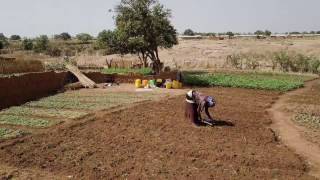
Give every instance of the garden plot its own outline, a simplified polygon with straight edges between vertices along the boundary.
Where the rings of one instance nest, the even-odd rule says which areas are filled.
[[[29,102],[21,106],[11,107],[0,112],[0,126],[10,126],[25,127],[33,129],[45,128],[69,121],[80,119],[88,115],[98,111],[111,109],[110,108],[131,106],[131,104],[163,97],[174,93],[171,91],[158,89],[148,92],[135,92],[133,86],[125,85],[120,87],[107,89],[84,89],[77,91],[71,91],[40,99],[40,100]],[[3,134],[2,136],[9,136],[4,134],[13,134],[7,130],[2,129],[1,134]],[[178,92],[183,93],[183,90],[177,90]],[[126,91],[126,89],[130,89],[130,91]]]

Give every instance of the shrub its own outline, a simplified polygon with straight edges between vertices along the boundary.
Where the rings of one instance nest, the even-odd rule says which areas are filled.
[[[21,45],[23,50],[32,50],[33,48],[33,41],[30,39],[25,39],[23,40]]]
[[[278,64],[280,65],[282,71],[288,72],[290,69],[291,63],[290,58],[288,52],[284,51],[279,51],[281,52],[276,52],[274,56],[275,61],[279,63]]]
[[[62,55],[62,50],[56,46],[49,46],[46,51],[46,54],[53,57],[58,57]]]
[[[89,34],[85,33],[79,33],[81,34],[77,34],[76,37],[77,39],[83,43],[87,43],[94,38]]]
[[[41,36],[35,39],[34,49],[36,53],[37,51],[38,53],[43,52],[47,50],[49,45],[49,40],[47,36],[45,35],[41,35]]]
[[[235,54],[227,56],[227,64],[230,65],[231,65],[231,67],[238,69],[242,69],[242,59],[240,54]]]
[[[302,54],[299,54],[293,58],[291,64],[291,70],[294,72],[308,72],[309,70],[309,62],[311,59],[311,57],[306,56]]]
[[[21,40],[21,37],[18,35],[12,35],[10,38],[10,40]]]
[[[314,57],[309,61],[309,71],[313,73],[320,73],[320,60]]]

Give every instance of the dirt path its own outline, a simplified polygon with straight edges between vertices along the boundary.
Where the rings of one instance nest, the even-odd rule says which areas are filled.
[[[284,111],[282,107],[288,106],[287,100],[292,96],[302,94],[307,92],[315,82],[316,84],[319,79],[306,83],[305,87],[285,94],[281,96],[279,100],[275,103],[269,111],[273,117],[274,122],[271,127],[277,131],[282,141],[289,147],[295,150],[296,153],[306,158],[308,162],[311,166],[310,174],[315,177],[320,178],[320,149],[317,145],[310,142],[303,137],[303,132],[308,131],[307,129],[301,126],[296,125],[292,120],[292,114]]]

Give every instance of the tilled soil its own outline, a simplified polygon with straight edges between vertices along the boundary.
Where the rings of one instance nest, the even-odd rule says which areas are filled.
[[[185,179],[270,179],[274,178],[283,179],[312,179],[307,174],[307,167],[302,159],[285,146],[279,142],[269,127],[271,123],[270,117],[266,111],[277,98],[279,94],[274,92],[251,90],[219,88],[201,89],[204,93],[215,96],[218,103],[216,109],[212,111],[215,117],[222,122],[215,127],[196,127],[184,118],[184,97],[180,96],[156,102],[149,102],[110,114],[101,112],[97,114],[94,121],[89,121],[66,127],[58,127],[47,133],[32,135],[19,139],[0,143],[0,161],[1,165],[19,169],[22,173],[16,172],[12,174],[0,171],[0,176],[24,178],[35,177],[32,173],[25,173],[24,169],[32,169],[36,172],[43,172],[41,177],[53,174],[60,178],[89,179]]]

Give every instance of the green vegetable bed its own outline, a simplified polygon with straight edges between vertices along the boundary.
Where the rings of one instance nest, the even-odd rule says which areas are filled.
[[[185,73],[185,83],[190,85],[199,86],[216,86],[229,87],[242,88],[257,89],[270,90],[287,91],[298,88],[303,87],[305,81],[313,78],[312,76],[300,75],[283,74],[263,73],[224,73],[218,72],[220,73]]]
[[[132,73],[136,74],[149,75],[152,73],[152,69],[150,68],[133,69],[125,68],[111,68],[107,69],[103,69],[102,72],[102,73],[107,74],[127,74]]]

